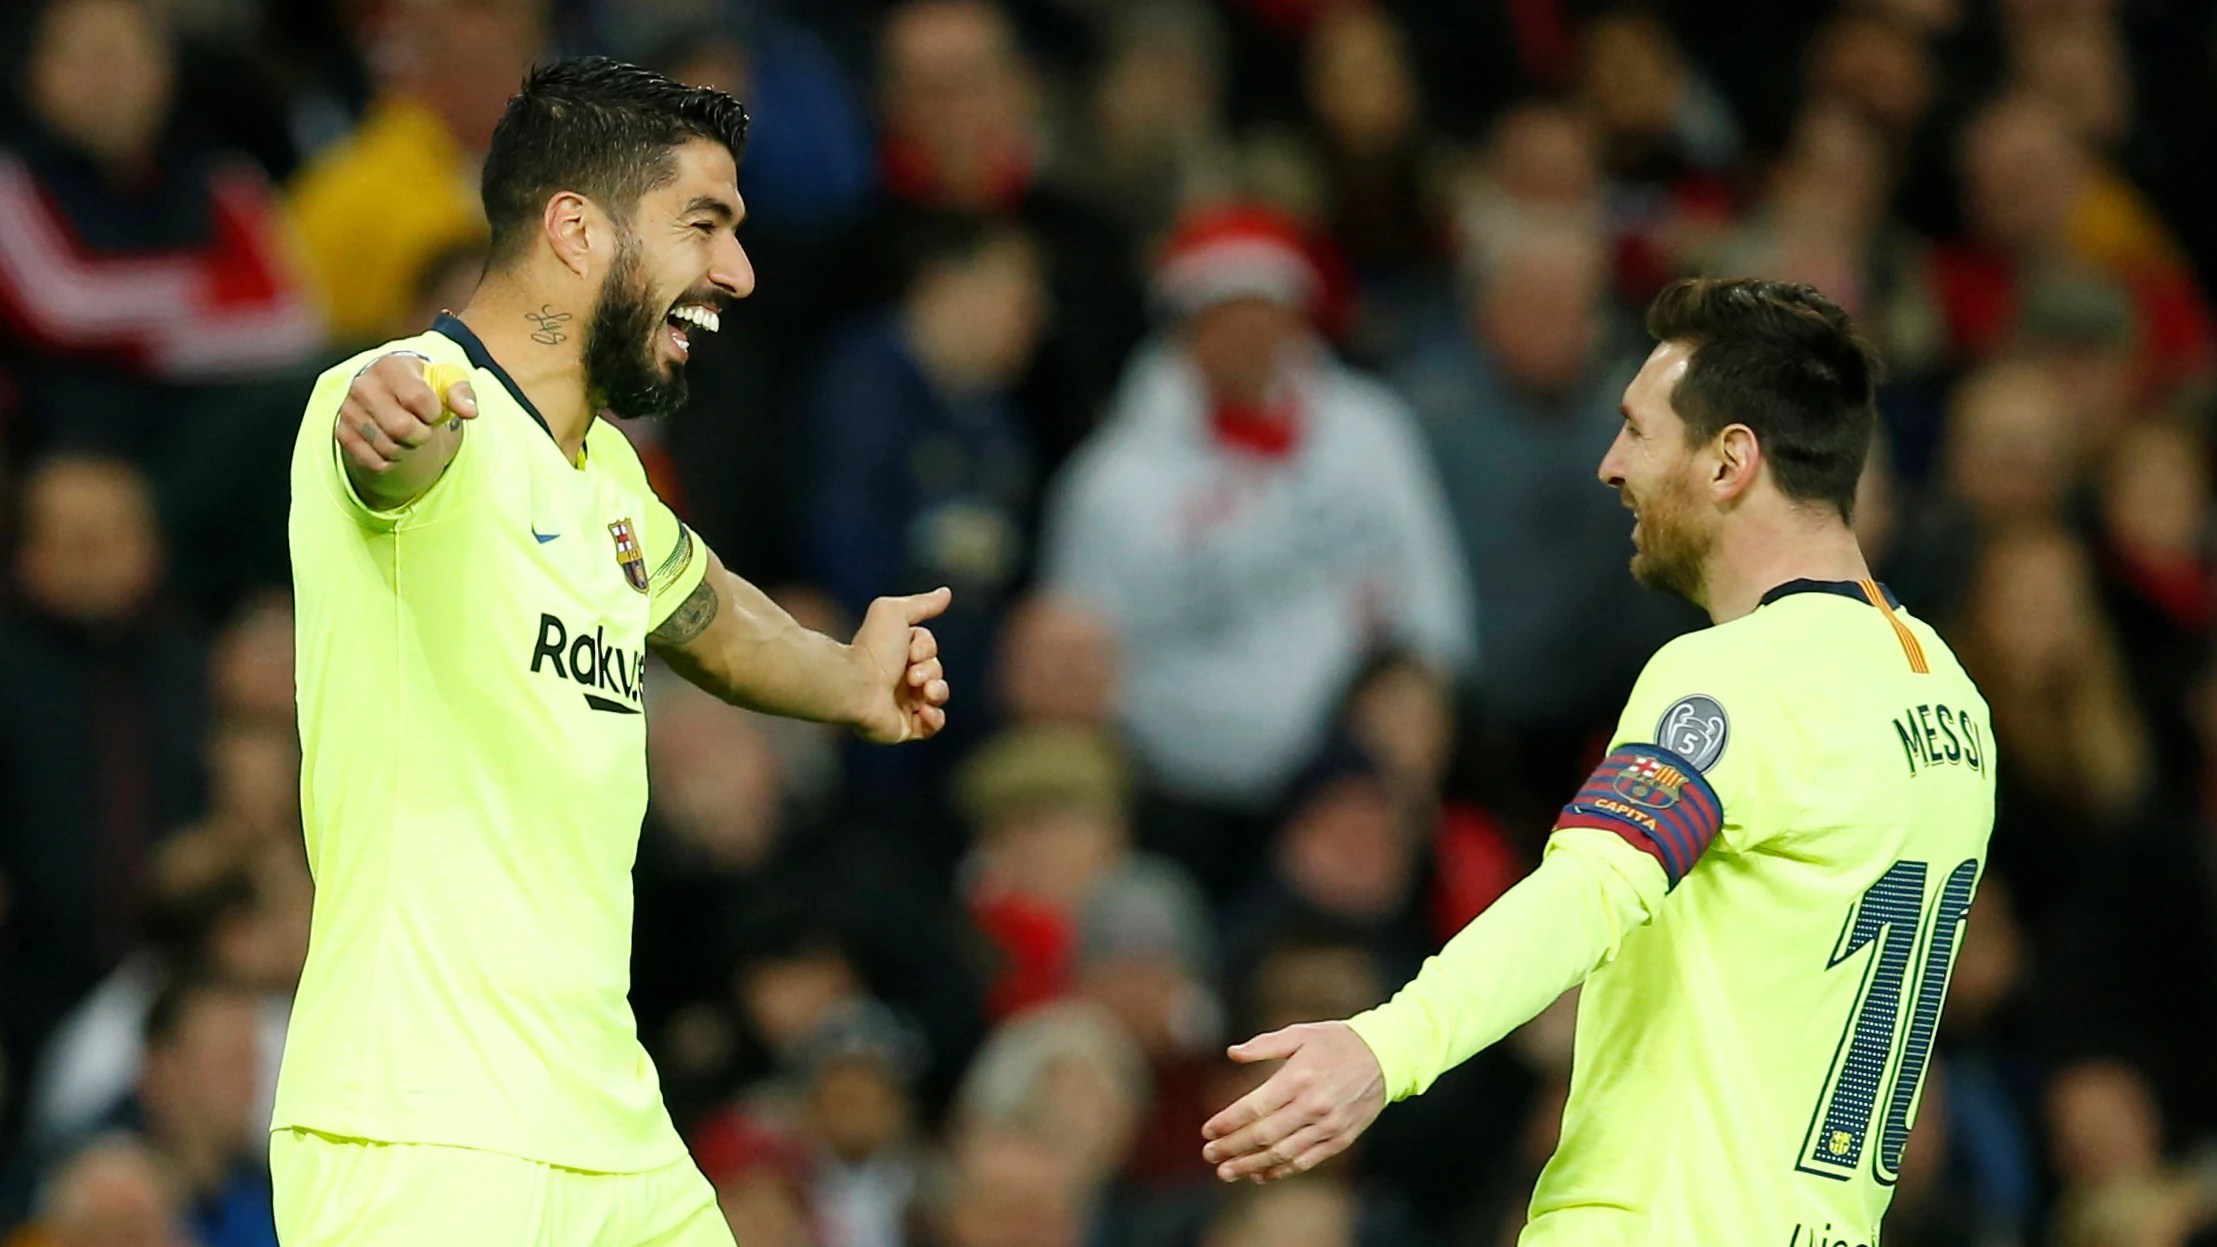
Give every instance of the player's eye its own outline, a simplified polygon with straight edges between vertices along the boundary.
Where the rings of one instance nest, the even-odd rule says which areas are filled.
[[[717,228],[713,221],[701,220],[693,223],[692,228],[703,236],[713,236]]]

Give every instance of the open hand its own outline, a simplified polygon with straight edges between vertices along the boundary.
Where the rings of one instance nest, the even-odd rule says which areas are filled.
[[[936,638],[922,623],[941,614],[951,602],[951,590],[943,587],[929,593],[899,597],[881,597],[872,602],[851,644],[864,662],[870,687],[854,727],[870,742],[889,744],[928,738],[945,726],[949,688],[939,659]]]
[[[455,382],[442,397],[425,378],[425,362],[413,356],[395,353],[376,360],[355,378],[334,422],[334,438],[352,462],[370,473],[384,473],[408,450],[421,446],[452,416],[473,420],[478,410],[468,381]]]
[[[1267,1182],[1303,1173],[1344,1150],[1376,1119],[1387,1101],[1383,1073],[1368,1044],[1343,1021],[1292,1026],[1256,1037],[1227,1051],[1239,1063],[1281,1059],[1287,1063],[1260,1086],[1209,1120],[1203,1128],[1205,1159],[1215,1165],[1220,1180]]]

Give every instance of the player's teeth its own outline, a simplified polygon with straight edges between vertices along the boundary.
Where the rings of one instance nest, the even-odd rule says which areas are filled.
[[[704,308],[700,312],[703,318],[701,323],[708,332],[715,333],[720,331],[720,316],[714,309]]]

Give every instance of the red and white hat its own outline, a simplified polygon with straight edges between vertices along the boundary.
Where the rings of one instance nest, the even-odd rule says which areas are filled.
[[[1298,226],[1276,210],[1250,203],[1236,203],[1205,209],[1188,215],[1174,230],[1154,273],[1153,293],[1166,309],[1182,317],[1230,299],[1257,297],[1273,300],[1310,313],[1323,293],[1323,277],[1307,253]]]

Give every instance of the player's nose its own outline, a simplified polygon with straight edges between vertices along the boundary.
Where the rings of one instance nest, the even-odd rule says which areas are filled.
[[[735,238],[727,236],[714,261],[708,274],[709,281],[733,299],[747,298],[755,288],[756,280],[754,270],[742,244]]]
[[[1602,483],[1612,488],[1622,488],[1625,478],[1624,461],[1624,438],[1620,432],[1598,465],[1597,476]]]

